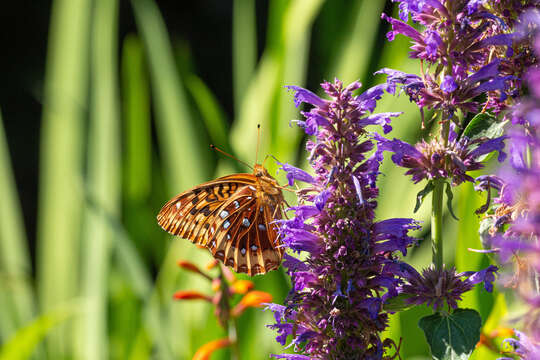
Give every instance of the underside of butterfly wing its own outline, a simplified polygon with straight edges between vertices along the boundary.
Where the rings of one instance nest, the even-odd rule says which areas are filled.
[[[256,177],[251,174],[236,174],[203,184],[174,198],[165,205],[158,215],[158,223],[165,230],[174,235],[180,236],[208,249],[214,257],[235,270],[250,275],[263,274],[279,267],[284,250],[280,246],[274,220],[281,218],[282,208],[282,197],[266,194],[256,187]]]

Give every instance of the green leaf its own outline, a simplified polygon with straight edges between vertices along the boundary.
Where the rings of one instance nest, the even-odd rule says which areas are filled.
[[[62,303],[79,295],[81,252],[80,226],[82,218],[84,151],[86,123],[88,104],[89,55],[90,25],[93,2],[88,0],[61,1],[57,0],[52,3],[44,92],[44,100],[40,136],[39,189],[36,248],[36,273],[37,295],[40,309],[44,311],[52,310]],[[50,358],[63,359],[75,357],[72,345],[75,333],[69,324],[62,324],[51,332],[46,340]]]
[[[426,185],[421,191],[417,193],[416,198],[416,204],[414,210],[415,214],[418,211],[422,203],[427,195],[433,191],[434,187],[434,186],[433,182],[429,181]]]
[[[492,139],[501,136],[503,132],[506,121],[500,121],[492,115],[487,113],[480,113],[473,118],[466,127],[463,133],[463,136],[466,136],[472,140],[483,137],[486,137]]]
[[[0,112],[0,191],[2,198],[0,205],[0,275],[2,286],[1,293],[3,293],[0,308],[0,337],[5,338],[33,317],[35,310],[35,296],[32,286],[30,257],[18,194],[10,158],[6,135],[4,131],[2,116]]]
[[[481,320],[480,315],[475,310],[469,309],[457,309],[451,314],[442,314],[438,313],[421,318],[419,322],[419,326],[424,332],[426,339],[430,346],[433,358],[439,360],[445,360],[468,359],[480,338]]]
[[[414,304],[409,303],[405,300],[413,296],[409,294],[400,294],[396,296],[389,299],[383,304],[383,309],[386,311],[393,312],[404,311],[416,305]]]
[[[459,221],[453,210],[452,205],[453,195],[451,186],[447,181],[446,186],[446,190],[445,190],[447,197],[447,207],[451,215],[455,220]]]
[[[91,76],[90,99],[87,156],[87,177],[86,186],[88,194],[99,205],[99,209],[117,217],[120,211],[121,183],[121,141],[118,81],[116,66],[117,32],[119,7],[117,0],[94,0],[91,37]],[[73,340],[77,355],[87,360],[109,359],[107,331],[109,318],[107,313],[108,303],[108,285],[111,263],[111,242],[114,234],[107,228],[106,222],[93,211],[85,211],[81,236],[81,247],[84,257],[81,266],[81,276],[80,283],[81,291],[86,300],[83,306],[85,311],[76,323],[78,332]]]
[[[49,334],[52,329],[69,318],[80,309],[80,304],[73,302],[64,305],[61,307],[43,314],[27,325],[19,329],[0,349],[0,360],[21,360],[30,358],[39,343]]]

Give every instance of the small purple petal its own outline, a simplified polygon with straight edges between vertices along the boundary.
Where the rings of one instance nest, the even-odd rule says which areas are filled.
[[[388,112],[384,113],[380,113],[371,115],[360,120],[356,123],[362,126],[373,125],[382,125],[384,134],[386,134],[392,130],[392,127],[389,125],[391,121],[390,118],[400,116],[403,112]]]
[[[364,201],[362,193],[362,189],[359,181],[357,177],[356,176],[352,176],[357,196],[358,199],[360,204],[364,204]]]
[[[315,197],[314,202],[315,205],[318,210],[321,211],[323,210],[325,205],[328,198],[331,194],[330,190],[327,189],[323,191]]]
[[[294,100],[296,107],[299,107],[301,103],[305,102],[319,107],[324,107],[326,104],[325,100],[322,99],[312,92],[306,89],[297,86],[289,85],[284,87],[290,90],[295,91]]]
[[[441,89],[444,93],[450,93],[454,92],[457,88],[458,87],[452,76],[448,75],[446,75],[440,87]]]
[[[277,162],[277,163],[282,166],[279,168],[286,172],[287,172],[287,177],[289,186],[293,185],[295,180],[301,181],[303,182],[312,183],[315,181],[313,177],[305,171],[286,163]]]
[[[502,136],[497,138],[486,141],[480,145],[470,153],[470,157],[477,158],[482,155],[490,153],[496,150],[499,154],[498,157],[498,161],[501,162],[506,158],[506,154],[503,150],[505,146],[504,141],[508,136]]]

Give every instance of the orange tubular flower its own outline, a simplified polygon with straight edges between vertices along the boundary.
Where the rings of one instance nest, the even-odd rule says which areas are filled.
[[[172,297],[176,300],[204,300],[210,302],[212,302],[212,298],[201,293],[196,291],[177,291]]]
[[[226,347],[231,345],[230,339],[226,338],[215,340],[200,347],[194,355],[192,360],[209,360],[211,354],[218,349]]]
[[[254,287],[254,283],[252,281],[246,280],[237,280],[231,284],[230,288],[233,293],[240,294],[245,294]]]
[[[209,280],[212,280],[212,278],[208,275],[200,270],[199,267],[192,263],[188,261],[183,260],[179,260],[177,263],[179,267],[192,272],[197,273],[201,275]]]
[[[271,294],[262,291],[258,291],[254,290],[256,291],[251,291],[246,294],[236,306],[232,309],[232,315],[236,317],[240,315],[246,308],[251,307],[260,307],[263,303],[267,303],[272,302],[272,298]]]

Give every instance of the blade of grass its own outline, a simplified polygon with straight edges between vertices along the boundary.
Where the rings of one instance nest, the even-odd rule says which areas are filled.
[[[322,0],[311,1],[307,0],[289,1],[291,2],[277,1],[271,3],[268,36],[268,44],[239,110],[238,117],[233,124],[231,139],[234,148],[242,159],[250,159],[256,146],[256,136],[250,136],[246,134],[256,134],[256,124],[261,124],[262,134],[259,153],[264,154],[269,152],[279,158],[284,157],[286,162],[296,150],[301,138],[300,133],[294,129],[289,128],[289,121],[295,118],[297,111],[291,104],[290,95],[282,86],[289,84],[303,85],[307,69],[307,56],[309,48],[309,35],[310,28],[323,2]],[[267,164],[271,173],[275,172],[275,166],[272,162]]]
[[[191,118],[188,106],[175,65],[173,54],[163,20],[155,3],[149,0],[132,0],[135,17],[145,45],[150,69],[151,83],[156,102],[158,139],[165,166],[165,175],[172,187],[168,192],[175,193],[208,179],[211,173],[210,149]],[[180,274],[175,262],[181,258],[187,258],[196,263],[207,256],[187,241],[177,240],[172,243],[163,259],[154,290],[145,305],[144,315],[148,333],[157,347],[158,357],[168,359],[191,356],[194,350],[182,340],[187,338],[190,331],[202,331],[201,325],[204,312],[210,309],[204,304],[192,304],[180,307],[171,300],[172,295],[179,285],[196,287],[204,291],[210,287],[201,284],[200,280],[191,280],[187,277],[182,277],[182,281],[177,281]]]
[[[99,210],[115,216],[119,215],[120,203],[120,148],[118,82],[116,67],[118,2],[113,0],[95,0],[92,31],[91,70],[92,75],[90,121],[88,145],[88,194],[98,205]],[[81,344],[79,358],[90,359],[108,359],[107,314],[108,279],[110,270],[111,242],[112,233],[108,230],[106,222],[94,212],[86,211],[83,229],[83,256],[82,292],[86,299],[82,316],[80,333],[76,342]]]
[[[111,323],[109,331],[111,335],[111,351],[110,358],[125,358],[128,354],[135,358],[148,358],[151,348],[149,341],[143,326],[141,316],[141,305],[150,295],[153,287],[152,278],[142,258],[135,247],[132,239],[116,216],[110,214],[91,199],[88,199],[86,210],[102,221],[112,235],[113,245],[114,266],[111,270],[111,277],[117,280],[113,282],[126,284],[129,288],[129,296],[123,292],[125,296],[115,304],[116,299],[111,299],[112,304],[110,304],[111,312],[116,312],[110,315]],[[135,308],[126,312],[126,307],[131,305]],[[111,296],[114,297],[114,291],[111,289]],[[118,351],[122,351],[121,355],[116,356]],[[115,310],[116,304],[119,308]]]
[[[249,82],[254,71],[257,58],[257,34],[255,12],[256,2],[252,0],[234,0],[233,5],[233,32],[232,36],[233,56],[233,79],[234,99],[235,109],[239,109],[244,95],[247,89]]]
[[[151,141],[150,102],[143,49],[140,39],[134,35],[129,35],[124,39],[122,57],[122,78],[123,114],[125,118],[125,151],[124,184],[126,201],[130,205],[145,201],[149,195],[151,186]]]
[[[124,119],[124,126],[123,187],[124,202],[122,212],[123,224],[112,215],[107,218],[110,229],[114,234],[114,253],[112,277],[118,285],[111,289],[110,317],[111,331],[111,358],[125,358],[130,357],[149,358],[152,345],[145,333],[141,314],[143,301],[150,295],[153,286],[151,276],[148,272],[147,265],[141,255],[155,252],[155,243],[152,239],[155,233],[153,209],[148,205],[152,195],[152,142],[149,87],[147,70],[142,41],[138,36],[132,34],[123,39],[121,68],[122,80],[122,107]]]
[[[31,276],[31,268],[26,236],[15,182],[11,166],[9,151],[3,126],[3,121],[0,113],[0,191],[3,195],[0,204],[0,275],[3,286],[2,295],[4,304],[0,308],[0,338],[4,339],[18,328],[32,319],[35,313],[34,292],[30,282]]]
[[[187,101],[176,68],[172,49],[164,23],[158,8],[152,0],[131,0],[138,28],[144,42],[150,70],[152,89],[156,105],[156,117],[159,142],[167,176],[174,188],[184,189],[190,187],[207,179],[210,170],[205,159],[209,159],[211,155],[209,148],[200,148],[197,140],[201,138],[190,115]]]
[[[41,140],[37,254],[38,258],[38,297],[43,311],[48,311],[58,304],[75,296],[78,292],[79,268],[80,229],[82,196],[82,139],[86,96],[88,65],[88,52],[90,0],[55,0],[52,5],[45,85]],[[50,358],[71,358],[72,332],[69,325],[61,326],[51,333],[47,340]]]
[[[223,150],[234,156],[236,156],[230,144],[228,135],[230,131],[226,116],[220,104],[206,84],[199,77],[191,73],[185,74],[185,85],[187,90],[193,99],[198,110],[205,125],[206,130],[209,135],[211,142]],[[213,177],[217,177],[229,174],[232,172],[241,172],[245,171],[243,166],[238,162],[226,157],[220,155]]]
[[[289,126],[289,121],[298,117],[298,110],[291,105],[291,95],[282,86],[291,84],[303,86],[305,82],[307,74],[311,27],[324,2],[323,0],[298,0],[291,2],[283,17],[282,41],[283,45],[280,62],[281,81],[276,90],[276,102],[274,106],[272,117],[272,129],[275,134],[272,138],[270,152],[283,161],[291,161],[286,158],[296,153],[302,134]]]
[[[216,98],[211,91],[199,77],[190,73],[185,78],[185,85],[187,89],[192,97],[205,125],[207,131],[213,144],[228,152],[232,151],[228,140],[229,126],[224,111]]]
[[[331,67],[326,79],[330,80],[336,77],[343,81],[346,84],[366,77],[368,68],[372,55],[378,29],[381,23],[380,16],[384,7],[384,1],[374,1],[358,0],[355,5],[350,7],[357,10],[355,20],[351,31],[347,33],[345,38],[338,53],[340,55],[334,57],[335,62]]]
[[[80,305],[76,302],[63,305],[40,316],[17,331],[0,349],[0,360],[20,360],[29,359],[39,344],[51,331],[54,328],[65,321],[79,311]]]

